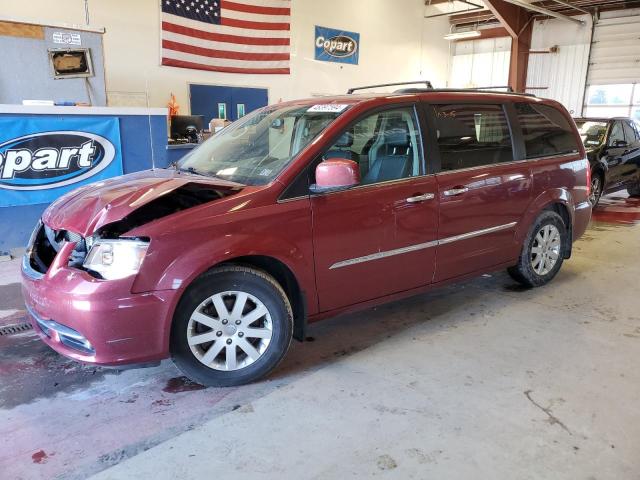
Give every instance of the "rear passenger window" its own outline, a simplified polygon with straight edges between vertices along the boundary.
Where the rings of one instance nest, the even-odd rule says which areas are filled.
[[[528,159],[553,155],[570,153],[579,151],[573,128],[565,116],[558,110],[550,106],[526,103],[516,103],[515,106],[519,122],[521,126],[525,146],[526,158]]]
[[[506,117],[501,105],[461,104],[450,104],[446,105],[433,105],[441,160],[441,170],[447,171],[512,161],[512,144]]]

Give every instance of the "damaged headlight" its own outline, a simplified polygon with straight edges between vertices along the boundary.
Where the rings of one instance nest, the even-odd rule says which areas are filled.
[[[94,241],[88,254],[83,264],[86,269],[93,271],[99,274],[105,279],[110,280],[123,278],[138,273],[139,270],[149,245],[149,242],[135,239],[107,240],[99,239]]]

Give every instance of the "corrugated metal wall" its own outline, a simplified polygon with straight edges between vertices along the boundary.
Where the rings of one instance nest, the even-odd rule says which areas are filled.
[[[511,37],[501,37],[497,38],[455,42],[448,85],[452,88],[463,88],[489,86],[502,86],[508,84],[508,79],[511,43]]]
[[[556,19],[535,21],[533,28],[531,51],[549,52],[554,46],[558,50],[554,53],[530,53],[527,76],[527,92],[542,97],[550,98],[560,101],[575,117],[581,114],[588,65],[591,40],[591,20],[588,15],[577,17],[585,21],[585,26],[580,26]]]

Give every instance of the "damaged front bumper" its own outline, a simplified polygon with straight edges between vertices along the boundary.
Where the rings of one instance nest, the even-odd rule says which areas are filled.
[[[88,272],[70,266],[59,258],[67,259],[73,244],[66,244],[44,274],[35,270],[30,263],[29,253],[24,257],[22,267],[22,290],[26,306],[31,318],[33,327],[45,343],[61,354],[79,361],[96,364],[114,366],[127,364],[153,362],[169,356],[169,332],[177,291],[173,290],[138,293],[131,293],[134,277],[106,281],[93,277]]]

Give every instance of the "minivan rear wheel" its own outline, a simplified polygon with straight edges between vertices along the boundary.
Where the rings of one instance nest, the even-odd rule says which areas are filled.
[[[544,285],[553,279],[562,266],[564,253],[567,245],[568,239],[567,229],[561,216],[553,211],[544,211],[537,217],[528,234],[523,244],[523,248],[517,264],[509,268],[508,272],[513,279],[528,287],[536,287]]]
[[[224,266],[211,270],[196,280],[185,292],[176,310],[172,327],[171,342],[171,354],[175,364],[190,379],[207,386],[233,386],[249,383],[263,377],[276,367],[288,350],[292,338],[293,318],[290,303],[285,293],[275,279],[263,271],[241,266]]]

